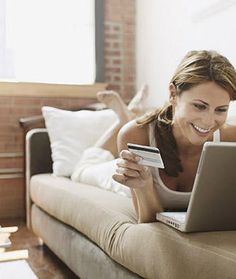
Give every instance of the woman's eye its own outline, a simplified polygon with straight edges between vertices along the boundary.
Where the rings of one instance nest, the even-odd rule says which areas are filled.
[[[206,106],[202,104],[194,104],[194,107],[198,109],[199,110],[205,110],[206,108]]]
[[[218,111],[216,112],[223,113],[228,111],[228,109],[224,108],[220,108],[216,110]]]

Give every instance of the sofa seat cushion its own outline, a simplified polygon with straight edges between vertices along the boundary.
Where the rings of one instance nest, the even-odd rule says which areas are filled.
[[[162,279],[175,278],[217,278],[236,278],[236,231],[195,233],[185,234],[158,222],[143,224],[137,224],[132,204],[130,199],[95,187],[90,185],[76,183],[66,178],[59,178],[49,174],[40,174],[32,177],[31,182],[31,196],[36,205],[59,220],[73,227],[85,235],[94,242],[116,261],[130,270],[137,273],[145,278],[158,278]]]

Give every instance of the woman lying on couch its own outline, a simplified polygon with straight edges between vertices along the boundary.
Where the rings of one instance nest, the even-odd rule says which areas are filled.
[[[116,92],[104,92],[98,93],[98,99],[116,112],[119,117],[119,121],[113,125],[97,143],[95,147],[85,151],[72,176],[72,180],[86,182],[94,176],[94,167],[112,161],[113,176],[114,180],[126,186],[131,190],[132,198],[139,222],[150,222],[155,220],[156,212],[166,209],[183,209],[187,208],[203,145],[207,141],[236,141],[236,126],[225,125],[230,100],[236,100],[236,70],[225,57],[213,51],[192,51],[187,54],[178,67],[169,84],[169,104],[137,119],[139,115],[144,113],[145,108],[144,103],[147,96],[147,88],[145,87],[138,93],[127,107]],[[127,150],[127,143],[132,143],[159,147],[165,165],[165,169],[151,168],[139,164],[139,158]],[[115,172],[114,158],[118,158],[118,152],[120,156],[116,161],[117,167]],[[118,151],[116,144],[116,138],[118,138]]]

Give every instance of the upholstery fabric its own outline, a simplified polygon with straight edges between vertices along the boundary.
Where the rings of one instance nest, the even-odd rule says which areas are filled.
[[[75,167],[71,177],[72,181],[84,183],[99,187],[125,196],[131,197],[131,192],[129,188],[119,183],[112,179],[112,175],[115,173],[116,167],[116,161],[113,155],[108,151],[98,147],[92,147],[86,149],[81,156],[81,158]]]
[[[132,204],[130,199],[89,185],[79,183],[75,183],[66,178],[55,177],[50,174],[40,174],[32,177],[31,182],[31,196],[35,204],[47,213],[82,233],[95,243],[114,260],[121,265],[145,278],[161,279],[190,278],[196,279],[225,278],[236,278],[236,231],[197,233],[185,234],[158,222],[143,224],[137,224]]]
[[[141,278],[136,274],[132,273],[114,261],[95,244],[83,235],[71,227],[60,222],[56,219],[47,214],[35,205],[33,205],[32,212],[32,224],[34,232],[43,239],[45,243],[61,260],[67,264],[70,269],[81,278],[118,279],[136,279]],[[56,235],[56,242],[55,239],[55,233]]]

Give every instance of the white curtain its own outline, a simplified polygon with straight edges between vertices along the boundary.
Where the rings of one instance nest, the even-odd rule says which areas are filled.
[[[0,0],[0,79],[13,79],[15,78],[15,74],[13,62],[13,54],[12,49],[8,46],[7,42],[6,25],[6,1],[8,0]]]
[[[1,23],[0,28],[0,78],[3,79],[13,78],[20,81],[56,83],[84,84],[93,83],[95,79],[95,21],[94,0],[4,0],[0,0],[0,19]]]

